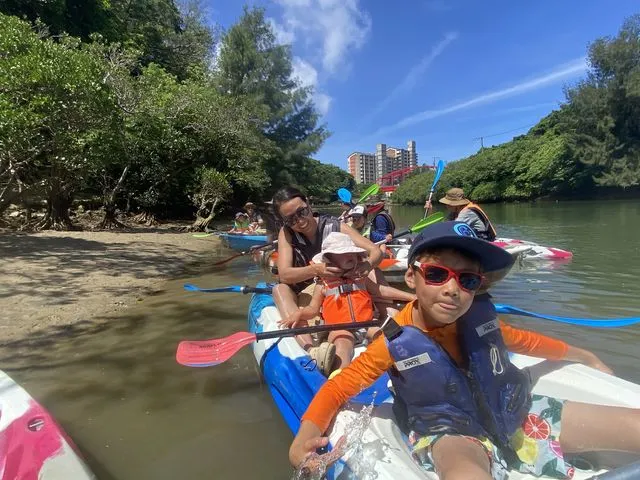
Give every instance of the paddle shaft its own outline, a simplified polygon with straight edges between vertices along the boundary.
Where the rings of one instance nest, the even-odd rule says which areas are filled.
[[[249,250],[240,252],[220,261],[213,263],[214,266],[218,266],[226,263],[234,259],[264,248],[276,245],[278,241],[277,239],[274,241],[259,245],[254,246],[249,248]]]
[[[425,222],[426,218],[424,218],[412,227],[394,235],[390,241],[403,236],[413,233],[417,232],[423,229],[427,226],[431,224],[431,222]],[[380,245],[387,242],[386,240],[382,240],[374,244],[376,245]],[[434,218],[433,222],[434,224],[436,220]],[[437,215],[435,213],[432,217]],[[431,221],[431,218],[427,219]]]
[[[361,322],[341,324],[325,325],[320,325],[308,327],[302,327],[287,329],[256,333],[256,341],[281,337],[290,337],[304,334],[308,334],[328,331],[343,330],[358,330],[362,328],[377,327],[382,325],[382,321],[369,321],[367,322]]]
[[[431,200],[437,184],[442,174],[444,167],[444,163],[441,159],[438,163],[437,168],[435,174],[434,180],[431,187],[427,203],[430,205]],[[430,209],[430,208],[425,209],[424,218],[426,218]]]

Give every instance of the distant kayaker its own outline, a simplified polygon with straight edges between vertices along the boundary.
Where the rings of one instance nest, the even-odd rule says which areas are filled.
[[[287,318],[301,307],[308,305],[311,299],[314,287],[313,278],[337,279],[347,272],[337,266],[328,266],[323,263],[311,264],[312,258],[321,251],[322,242],[332,232],[341,232],[347,234],[353,240],[354,244],[367,252],[367,259],[359,264],[353,274],[365,278],[381,261],[382,253],[374,244],[337,218],[329,215],[321,215],[315,217],[305,195],[294,187],[283,187],[273,195],[273,208],[284,225],[280,230],[278,238],[278,255],[277,266],[280,283],[273,288],[273,297],[281,316]],[[331,355],[331,347],[314,347],[311,337],[307,335],[303,346],[318,363],[324,362],[324,358]]]
[[[323,240],[321,252],[313,257],[313,263],[323,263],[329,267],[336,267],[346,272],[339,278],[323,278],[316,282],[310,304],[293,312],[290,316],[281,320],[278,324],[288,327],[296,327],[306,325],[307,321],[317,317],[321,312],[324,323],[329,325],[342,323],[371,321],[374,317],[374,308],[372,294],[388,300],[408,302],[415,299],[415,295],[386,285],[378,285],[368,278],[357,276],[358,264],[366,259],[367,253],[365,249],[357,247],[349,235],[339,232],[332,232]],[[330,331],[326,337],[329,343],[335,345],[335,355],[339,358],[336,365],[331,354],[318,365],[319,369],[327,376],[335,369],[345,368],[350,363],[354,353],[355,335],[347,330]],[[370,328],[364,335],[370,341],[378,328]],[[298,336],[299,343],[304,346],[302,338]]]
[[[454,220],[463,222],[469,225],[474,231],[478,237],[490,241],[494,241],[497,235],[496,231],[485,212],[476,204],[465,198],[463,189],[459,188],[451,188],[446,192],[445,196],[438,201],[444,204],[449,212],[449,220]],[[432,206],[428,200],[425,204],[425,209],[430,210]]]
[[[436,471],[440,478],[488,480],[505,479],[511,469],[528,475],[571,479],[574,469],[565,459],[565,454],[608,450],[640,453],[640,409],[595,405],[532,394],[530,372],[518,369],[509,361],[509,351],[536,357],[582,363],[606,373],[612,373],[593,353],[540,334],[512,327],[499,320],[487,294],[475,295],[484,283],[484,273],[503,270],[514,262],[511,255],[499,247],[478,238],[464,222],[442,222],[428,227],[415,238],[408,255],[409,267],[405,275],[405,284],[416,292],[418,298],[380,328],[383,333],[347,367],[322,386],[307,409],[289,452],[292,465],[310,469],[341,457],[340,451],[329,457],[313,455],[316,450],[329,444],[324,435],[337,412],[347,400],[369,386],[387,371],[393,386],[395,421],[407,436],[412,456],[418,465],[428,472]]]
[[[392,238],[395,231],[395,223],[392,217],[386,210],[384,202],[378,202],[371,207],[374,209],[379,208],[378,212],[376,213],[371,222],[370,239],[375,243],[380,242],[384,240],[388,241]]]
[[[370,234],[370,225],[367,225],[367,211],[365,206],[357,205],[348,212],[348,218],[350,221],[350,226],[355,229],[359,233],[365,237],[368,238]]]
[[[256,208],[255,204],[252,202],[247,202],[244,206],[244,210],[246,211],[251,225],[254,230],[260,228],[264,228],[264,221],[262,217]]]

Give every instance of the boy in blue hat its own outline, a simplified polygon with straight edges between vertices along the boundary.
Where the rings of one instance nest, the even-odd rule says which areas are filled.
[[[561,400],[532,394],[530,376],[510,363],[508,351],[550,359],[580,362],[608,373],[612,373],[593,353],[536,333],[513,328],[498,320],[488,295],[473,296],[483,287],[484,274],[508,268],[514,260],[507,251],[478,238],[467,224],[460,222],[444,222],[429,227],[416,237],[409,253],[409,267],[405,276],[406,284],[416,292],[417,300],[408,304],[393,320],[389,319],[382,327],[383,335],[339,374],[321,388],[308,408],[289,453],[291,464],[299,467],[319,448],[327,445],[328,438],[322,436],[342,404],[385,372],[389,373],[394,389],[394,412],[398,423],[408,436],[413,457],[425,470],[436,471],[442,479],[504,480],[509,470],[558,478],[571,478],[574,470],[564,459],[564,452],[608,450],[640,452],[640,410],[596,405]],[[332,451],[329,460],[334,461],[338,454]],[[304,465],[319,465],[314,461]]]

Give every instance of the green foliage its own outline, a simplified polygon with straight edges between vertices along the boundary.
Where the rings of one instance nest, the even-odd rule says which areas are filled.
[[[101,81],[105,73],[103,62],[82,49],[79,40],[64,36],[55,41],[49,37],[41,39],[23,22],[0,14],[0,50],[3,54],[0,78],[0,177],[5,193],[14,189],[14,183],[27,187],[37,185],[51,202],[53,196],[68,196],[84,180],[93,159],[88,153],[100,130],[112,123],[113,107],[108,90]],[[0,212],[3,205],[0,197]]]
[[[608,186],[628,187],[640,184],[640,14],[627,19],[616,38],[601,38],[591,44],[589,50],[589,61],[591,68],[587,79],[567,91],[567,100],[565,122],[566,128],[571,134],[572,147],[577,158],[593,172],[595,182],[599,185]]]
[[[261,10],[247,10],[237,26],[225,36],[218,70],[211,68],[212,31],[205,27],[196,1],[180,12],[172,0],[111,0],[107,2],[4,2],[1,9],[29,18],[35,26],[11,16],[0,16],[0,214],[12,201],[26,200],[26,196],[48,200],[56,228],[70,226],[67,209],[74,196],[102,197],[107,214],[102,225],[113,225],[117,203],[143,210],[146,218],[193,210],[194,195],[200,195],[200,209],[206,185],[215,185],[234,206],[250,198],[264,198],[285,182],[309,186],[309,193],[321,201],[329,201],[340,186],[353,186],[353,179],[340,169],[310,159],[327,136],[311,101],[311,92],[292,81],[291,52],[277,45]],[[236,73],[250,79],[234,88],[223,87]],[[213,181],[223,175],[226,188]],[[64,31],[76,32],[81,38],[69,37]],[[245,53],[257,62],[243,60]],[[48,219],[42,226],[52,226]]]
[[[34,22],[39,19],[53,35],[68,34],[88,42],[92,34],[98,34],[108,42],[118,42],[139,52],[142,64],[147,65],[153,62],[182,79],[188,77],[190,69],[196,66],[202,67],[209,63],[213,50],[214,42],[214,34],[205,22],[198,2],[192,1],[181,11],[173,0],[5,0],[0,5],[0,11],[10,15],[14,15]]]
[[[300,184],[303,185],[308,196],[313,198],[314,203],[322,202],[327,203],[337,200],[337,190],[343,187],[352,190],[355,185],[353,177],[343,170],[334,165],[324,164],[316,160],[310,160],[304,163],[304,171],[298,173],[297,178],[301,180]]]
[[[231,185],[229,183],[226,175],[214,169],[204,167],[199,169],[196,174],[197,182],[197,188],[193,195],[193,199],[194,205],[199,207],[203,204],[211,204],[223,201],[229,197],[232,193]]]
[[[292,67],[290,45],[277,45],[274,33],[264,17],[264,10],[257,8],[245,8],[243,16],[237,24],[232,27],[222,40],[216,80],[222,93],[243,98],[252,109],[254,121],[270,141],[261,165],[267,177],[271,179],[271,192],[283,185],[293,183],[304,184],[308,160],[320,147],[328,135],[324,126],[318,126],[319,117],[311,100],[312,89],[299,86],[291,76],[293,71]]]

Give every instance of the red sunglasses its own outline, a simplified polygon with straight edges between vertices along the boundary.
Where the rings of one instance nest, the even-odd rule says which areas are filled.
[[[444,266],[426,263],[421,263],[416,260],[413,264],[421,273],[426,283],[430,285],[442,285],[448,282],[453,276],[462,290],[469,292],[474,292],[479,289],[483,282],[484,276],[478,273],[466,271],[458,272]]]

